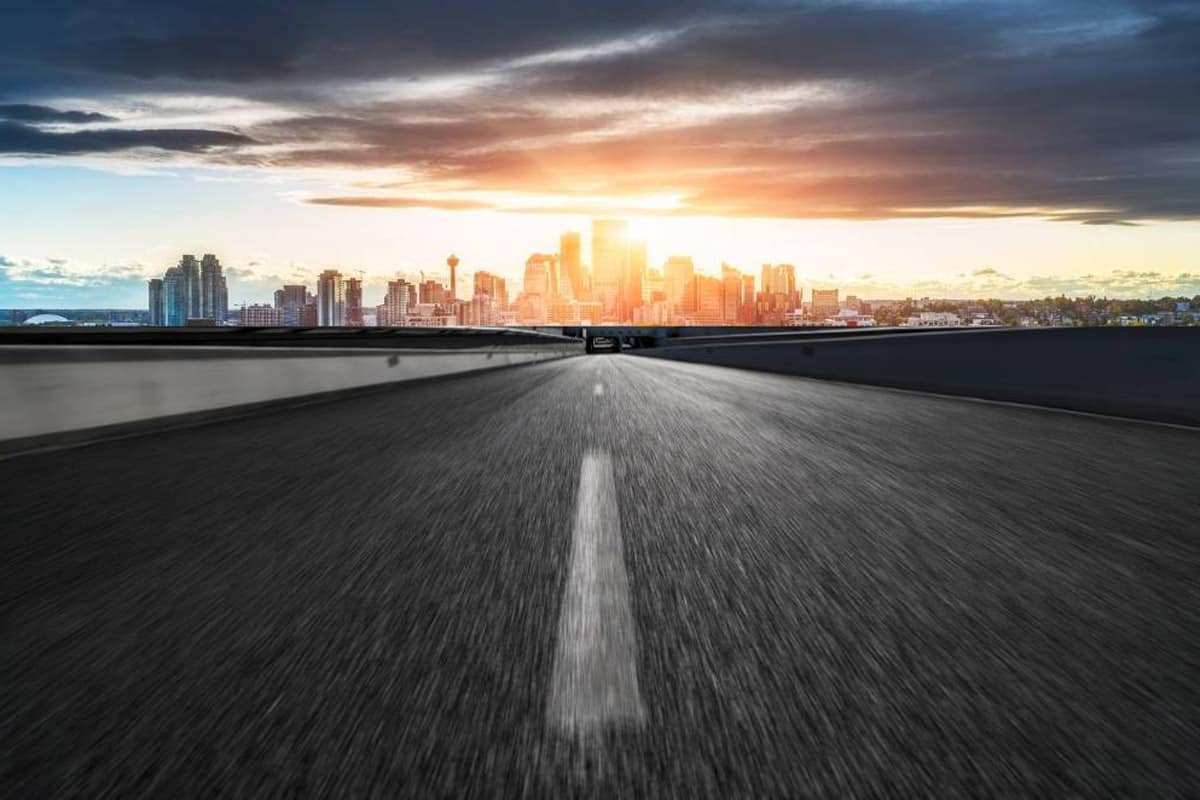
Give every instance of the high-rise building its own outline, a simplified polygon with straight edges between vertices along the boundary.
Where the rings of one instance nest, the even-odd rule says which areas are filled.
[[[483,294],[496,304],[497,311],[505,311],[508,306],[508,296],[506,286],[506,282],[504,278],[485,271],[478,271],[474,274],[473,287],[473,297]]]
[[[452,253],[446,260],[450,275],[449,294],[449,301],[455,301],[458,299],[457,293],[456,270],[460,261],[456,255]]]
[[[517,301],[517,320],[522,324],[544,324],[549,321],[550,309],[558,299],[557,258],[552,255],[536,253],[527,258],[523,279],[523,290]]]
[[[587,289],[581,258],[581,237],[579,233],[574,231],[568,231],[560,237],[559,263],[561,268],[561,276],[562,284],[559,290],[560,296],[567,297],[569,289],[571,299],[586,300]]]
[[[282,325],[282,310],[271,305],[263,304],[246,305],[241,309],[240,318],[240,325],[246,327],[278,327]]]
[[[418,286],[418,303],[423,304],[430,304],[444,306],[448,304],[449,295],[444,285],[433,279],[429,279],[421,282]]]
[[[793,296],[796,290],[796,282],[794,265],[788,264],[763,264],[762,269],[762,277],[761,290],[763,294]]]
[[[686,310],[688,293],[694,277],[694,265],[691,258],[686,256],[672,256],[667,259],[664,269],[664,276],[666,292],[666,299],[674,315],[683,315]]]
[[[812,290],[811,317],[818,321],[837,316],[840,309],[839,302],[839,290],[835,289],[827,290]]]
[[[742,277],[740,272],[727,264],[722,263],[721,275],[722,289],[721,312],[722,323],[728,325],[737,324],[739,314],[742,304]]]
[[[189,311],[188,302],[187,282],[182,266],[168,268],[164,274],[163,286],[164,325],[174,327],[187,325]]]
[[[643,240],[637,240],[629,242],[628,253],[628,265],[623,288],[623,304],[622,316],[623,320],[632,320],[635,311],[644,303],[644,284],[647,267],[647,242]]]
[[[503,313],[499,306],[499,302],[484,292],[477,292],[469,303],[464,304],[459,319],[459,324],[482,326],[491,326],[501,324]]]
[[[228,307],[227,289],[221,264],[214,254],[205,254],[200,263],[199,279],[200,295],[199,317],[223,323],[227,315]]]
[[[281,311],[281,324],[285,326],[302,326],[301,316],[302,310],[308,303],[308,295],[306,285],[285,285],[280,289],[275,291],[274,295],[275,307]]]
[[[757,298],[757,312],[760,323],[777,325],[786,324],[788,316],[801,306],[802,292],[797,286],[794,267],[789,264],[764,264],[761,271],[762,277],[761,289]]]
[[[557,296],[554,285],[554,278],[555,260],[553,256],[536,253],[527,258],[523,279],[523,289],[524,293],[548,298],[552,296]]]
[[[346,278],[344,282],[344,297],[345,307],[343,324],[352,327],[363,327],[362,280],[357,278]]]
[[[309,302],[299,308],[297,317],[296,326],[306,328],[310,328],[317,327],[317,307],[315,302]]]
[[[666,302],[666,281],[662,271],[648,268],[643,286],[643,300],[650,303]]]
[[[594,298],[601,302],[605,318],[623,321],[622,294],[629,267],[628,224],[626,220],[598,219],[592,221],[592,261]]]
[[[398,279],[388,282],[384,302],[377,310],[377,324],[381,326],[402,326],[407,324],[410,311],[417,305],[412,285],[403,279]]]
[[[341,326],[345,325],[345,284],[342,275],[337,270],[325,270],[319,275],[317,283],[317,324],[322,327]]]
[[[149,279],[148,287],[149,325],[159,327],[166,325],[166,314],[163,279]]]
[[[692,321],[697,324],[714,325],[722,324],[723,292],[723,279],[701,275],[695,275],[693,281],[695,297],[692,313]]]
[[[547,265],[548,292],[552,297],[556,298],[561,296],[562,287],[566,281],[562,278],[560,270],[560,264],[557,255],[546,255]]]
[[[188,319],[201,318],[201,289],[199,264],[193,255],[186,254],[180,259],[179,267],[181,271],[184,302],[184,318],[180,325],[184,325]]]
[[[738,314],[738,325],[754,325],[757,320],[755,301],[755,283],[754,276],[750,273],[743,273],[742,278],[741,305]]]

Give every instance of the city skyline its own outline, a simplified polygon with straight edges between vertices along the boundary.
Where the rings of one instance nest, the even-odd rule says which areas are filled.
[[[275,5],[249,0],[228,15],[135,0],[119,14],[49,2],[25,8],[0,30],[0,305],[126,305],[180,253],[200,249],[221,254],[232,293],[266,303],[271,288],[333,268],[362,270],[366,287],[438,264],[451,249],[470,267],[518,279],[528,253],[555,251],[556,235],[596,217],[624,217],[649,244],[649,264],[686,252],[704,272],[785,261],[814,278],[875,296],[1104,294],[1143,297],[1200,292],[1200,124],[1193,110],[1200,64],[1196,4],[1154,0],[1065,0],[1055,3],[787,0],[777,3],[672,2],[583,8],[537,0],[514,9],[486,2],[449,10],[360,0],[337,5],[293,3],[282,26]]]
[[[644,233],[655,228],[639,218],[627,219],[631,238],[646,243],[646,266],[662,270],[673,257],[690,257],[697,272],[718,277],[726,263],[742,270],[754,270],[762,263],[795,263],[799,282],[807,289],[839,287],[859,296],[881,298],[920,297],[991,297],[1008,300],[1030,300],[1063,294],[1149,299],[1166,296],[1192,296],[1200,293],[1200,270],[1169,273],[1153,270],[1121,269],[1067,278],[1053,275],[1035,275],[1023,277],[989,266],[943,274],[927,272],[908,281],[886,279],[886,272],[862,273],[819,264],[802,266],[798,260],[770,257],[758,264],[748,258],[719,259],[703,252],[675,252]],[[449,242],[432,261],[423,263],[400,256],[397,260],[408,266],[370,269],[353,262],[302,266],[292,263],[278,270],[257,262],[239,265],[221,256],[232,306],[270,303],[279,285],[316,282],[322,272],[333,269],[356,274],[367,291],[386,291],[387,283],[397,277],[416,280],[423,274],[449,279],[444,255],[453,250],[464,264],[458,271],[468,276],[479,270],[501,276],[513,286],[520,287],[526,258],[530,252],[562,252],[564,235],[579,236],[579,263],[588,268],[594,259],[589,218],[568,218],[571,227],[555,234],[546,230],[514,265],[474,261],[461,255],[462,249]],[[142,306],[146,280],[162,276],[165,266],[189,248],[175,248],[167,264],[122,267],[93,274],[73,274],[64,260],[52,259],[40,266],[30,261],[19,262],[0,255],[0,307],[108,307],[117,308]],[[774,246],[757,250],[765,255],[776,251]],[[220,248],[204,247],[193,249],[200,253]],[[778,251],[795,250],[782,243]],[[1196,239],[1200,253],[1200,231]]]
[[[359,269],[355,278],[336,269],[322,270],[312,291],[305,283],[284,284],[272,292],[273,303],[243,302],[231,311],[222,265],[214,254],[180,256],[179,263],[146,282],[148,310],[141,321],[122,319],[120,323],[159,326],[335,327],[574,326],[604,325],[671,326],[873,327],[879,325],[914,327],[1004,326],[1195,325],[1200,311],[1200,294],[1132,301],[1115,298],[1050,298],[1023,304],[981,296],[972,299],[864,297],[804,280],[792,263],[763,263],[757,275],[723,262],[717,276],[698,269],[691,255],[671,255],[658,269],[649,263],[647,240],[633,236],[628,219],[601,218],[590,221],[590,264],[583,261],[585,239],[580,231],[562,231],[557,253],[531,252],[519,282],[479,269],[457,281],[462,261],[454,252],[445,258],[446,273],[421,271],[417,280],[401,274],[387,281],[385,293],[376,305]],[[65,318],[34,316],[34,325]],[[10,321],[23,324],[27,316],[16,315]]]
[[[794,264],[762,264],[761,281],[723,262],[718,276],[696,269],[692,256],[673,255],[658,269],[649,263],[647,240],[633,235],[628,219],[603,218],[590,220],[590,263],[583,260],[583,233],[571,229],[560,234],[558,252],[529,254],[519,283],[486,270],[475,270],[469,285],[456,283],[461,260],[454,252],[445,258],[446,273],[420,271],[418,281],[401,274],[388,281],[380,304],[370,303],[362,269],[355,278],[330,268],[318,274],[314,293],[304,283],[286,284],[272,291],[273,303],[239,302],[236,314],[230,314],[227,284],[219,258],[208,252],[198,261],[194,254],[185,254],[160,277],[147,280],[148,324],[157,326],[214,325],[329,327],[394,326],[638,324],[642,325],[771,325],[820,324],[826,316],[854,324],[876,324],[855,296],[842,308],[838,302],[838,290],[813,290],[813,303],[803,305],[804,281],[798,282]]]

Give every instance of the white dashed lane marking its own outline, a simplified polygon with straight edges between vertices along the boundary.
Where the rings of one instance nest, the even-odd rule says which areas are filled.
[[[638,685],[636,633],[630,605],[612,463],[609,454],[600,450],[586,453],[581,469],[573,527],[570,571],[561,606],[557,648],[548,707],[548,724],[567,733],[584,733],[609,725],[642,725],[645,713]]]

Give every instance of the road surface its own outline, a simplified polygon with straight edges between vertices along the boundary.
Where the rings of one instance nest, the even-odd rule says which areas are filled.
[[[582,358],[410,385],[241,419],[1,461],[0,795],[10,797],[535,795],[1042,796],[1197,796],[1200,782],[1200,434],[1155,426],[617,355]]]

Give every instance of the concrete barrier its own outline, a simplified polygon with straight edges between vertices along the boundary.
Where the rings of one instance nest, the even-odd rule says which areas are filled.
[[[751,341],[723,341],[718,338],[635,351],[639,355],[802,376],[1048,406],[1097,413],[1200,426],[1200,328],[1065,328],[1061,329],[1008,329],[873,333],[868,336],[763,336]]]
[[[221,415],[299,398],[371,386],[558,359],[583,353],[583,343],[547,337],[544,342],[444,349],[424,348],[396,349],[172,346],[0,345],[0,453],[11,453]]]

